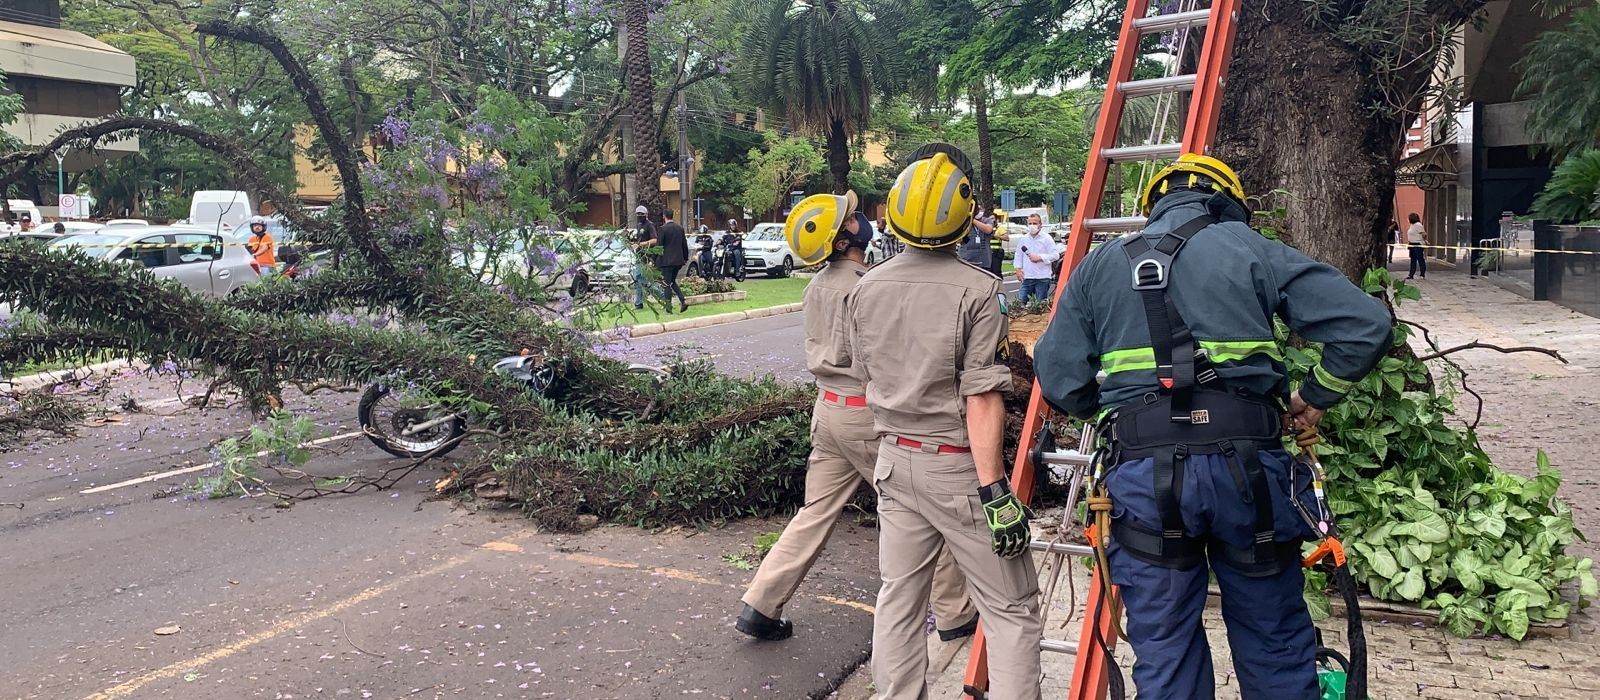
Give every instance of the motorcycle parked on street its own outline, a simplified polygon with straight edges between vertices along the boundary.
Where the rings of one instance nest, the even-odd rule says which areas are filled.
[[[358,422],[366,436],[377,446],[395,456],[412,459],[443,456],[458,447],[467,434],[467,415],[415,389],[378,382],[367,387],[358,405]],[[561,367],[534,356],[518,355],[504,358],[496,362],[492,369],[525,385],[530,392],[548,396],[554,393],[564,373]],[[658,384],[665,381],[669,375],[666,369],[642,364],[629,364],[624,373],[645,377]]]

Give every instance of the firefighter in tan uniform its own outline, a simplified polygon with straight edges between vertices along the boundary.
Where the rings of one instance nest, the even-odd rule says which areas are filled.
[[[873,679],[882,700],[915,700],[928,697],[923,615],[940,547],[948,546],[965,576],[989,643],[990,697],[999,700],[1040,699],[1040,644],[1042,633],[1036,568],[1029,552],[1029,513],[1010,490],[1003,465],[1004,391],[1010,387],[1011,374],[1003,359],[1008,323],[999,306],[1000,278],[957,259],[955,249],[970,225],[974,205],[965,154],[947,144],[930,144],[916,151],[890,191],[887,218],[890,229],[908,245],[904,253],[870,270],[849,294],[840,330],[847,336],[833,364],[852,367],[866,382],[866,395],[881,443],[873,479],[879,496],[881,586],[874,620]]]
[[[806,267],[826,260],[828,264],[806,288],[803,301],[806,361],[819,386],[811,429],[812,448],[806,478],[805,501],[762,563],[743,598],[744,606],[735,628],[756,638],[775,641],[791,637],[794,626],[781,612],[820,554],[843,509],[864,480],[870,483],[880,448],[872,413],[867,409],[863,383],[849,369],[830,362],[841,334],[834,333],[847,294],[866,272],[865,251],[872,238],[872,226],[857,210],[857,196],[851,191],[845,195],[815,195],[800,202],[787,219],[786,235],[791,248]],[[941,639],[949,641],[969,636],[976,631],[977,615],[967,595],[965,580],[947,550],[939,559],[932,585],[932,606]]]

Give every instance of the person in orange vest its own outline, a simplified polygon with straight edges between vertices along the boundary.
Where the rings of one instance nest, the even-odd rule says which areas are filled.
[[[266,217],[256,216],[250,219],[249,223],[250,235],[246,242],[246,248],[250,252],[263,275],[270,273],[276,268],[275,242],[268,230]]]

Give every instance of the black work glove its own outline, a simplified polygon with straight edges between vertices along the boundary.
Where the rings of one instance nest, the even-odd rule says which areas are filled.
[[[987,525],[991,533],[993,551],[1002,558],[1011,559],[1026,552],[1031,541],[1030,520],[1032,513],[1013,493],[1007,481],[1003,480],[979,488],[979,496],[983,503]]]

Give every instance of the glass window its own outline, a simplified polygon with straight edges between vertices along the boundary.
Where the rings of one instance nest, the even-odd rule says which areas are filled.
[[[179,264],[187,263],[208,262],[221,259],[222,255],[221,238],[205,234],[175,234],[174,250]]]
[[[76,234],[59,237],[49,244],[54,247],[78,247],[88,256],[94,258],[105,258],[111,250],[124,240],[126,236],[112,235],[82,234]]]
[[[152,236],[139,239],[122,250],[117,256],[116,260],[125,260],[137,262],[146,268],[154,268],[166,266],[168,244],[165,236]]]

